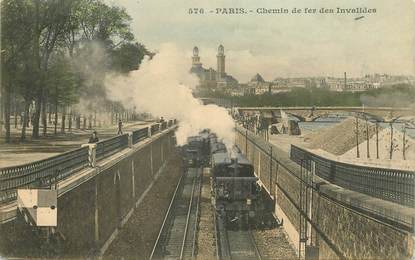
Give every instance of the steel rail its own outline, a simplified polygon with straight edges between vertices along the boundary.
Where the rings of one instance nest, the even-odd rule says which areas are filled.
[[[194,178],[192,187],[191,196],[189,203],[187,215],[186,220],[185,230],[184,231],[182,244],[180,252],[180,259],[183,259],[184,249],[186,244],[188,228],[191,214],[193,198],[194,196],[194,191],[196,183],[196,178]]]
[[[215,239],[216,255],[216,259],[219,260],[220,260],[220,256],[219,239],[219,235],[218,231],[217,222],[216,210],[212,207],[214,218],[214,231]]]
[[[235,260],[254,259],[261,260],[261,256],[254,239],[251,230],[247,230],[231,231],[227,230],[226,233],[228,240],[230,256],[230,259]],[[234,250],[241,248],[247,249],[242,252]]]
[[[254,238],[251,229],[245,230],[227,230],[224,225],[223,220],[219,219],[215,211],[215,232],[216,240],[215,238],[216,248],[216,258],[219,260],[230,260],[255,259],[260,260],[262,259],[261,255]],[[218,225],[222,225],[222,228],[218,227]],[[243,251],[239,250],[242,249]]]
[[[154,245],[149,259],[153,259],[154,254],[158,244],[164,228],[166,224],[166,222],[171,211],[172,206],[177,194],[177,192],[180,186],[183,179],[183,175],[182,175],[179,180],[177,184],[173,195],[166,213],[161,227]]]
[[[164,257],[180,259],[194,258],[196,245],[195,241],[196,237],[198,220],[200,195],[202,179],[198,169],[194,169],[195,171],[182,176],[176,188],[165,216],[157,238],[150,256],[150,259],[159,259]],[[166,255],[165,252],[165,247],[167,250],[170,254]]]
[[[260,260],[262,259],[262,257],[259,250],[256,242],[255,241],[253,234],[252,235],[252,230],[249,230],[249,233],[251,240],[253,246],[257,256],[257,259]]]
[[[196,245],[197,229],[199,216],[199,213],[200,199],[202,195],[201,193],[203,184],[203,168],[202,171],[200,173],[200,180],[199,189],[198,193],[199,195],[197,199],[196,208],[196,218],[194,223],[194,227],[193,234],[194,239],[192,243],[192,258],[193,260],[194,256]]]
[[[185,259],[189,257],[192,259],[194,259],[196,248],[196,242],[198,221],[199,209],[199,204],[201,195],[202,179],[202,175],[200,169],[201,168],[197,168],[195,173],[196,175],[194,178],[194,185],[192,188],[192,194],[189,212],[189,217],[186,223],[186,230],[184,236],[183,246],[181,255],[179,259]],[[190,249],[190,251],[186,249]]]

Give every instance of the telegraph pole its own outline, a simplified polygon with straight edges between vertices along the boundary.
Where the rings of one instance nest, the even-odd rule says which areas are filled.
[[[370,152],[369,148],[370,150],[369,138],[369,134],[368,119],[366,115],[365,117],[366,125],[366,129],[367,145],[367,158],[370,158]]]
[[[378,131],[379,123],[380,122],[376,121],[376,155],[378,160],[379,158],[379,144]]]
[[[356,137],[356,152],[357,158],[360,158],[359,145],[359,123],[357,113],[356,115],[356,131],[355,129]]]
[[[403,128],[403,142],[402,146],[403,146],[402,150],[403,154],[403,160],[406,160],[406,123],[404,123]]]
[[[3,124],[4,114],[3,107],[4,103],[3,98],[3,84],[0,83],[0,135],[3,131]]]
[[[390,129],[391,133],[390,140],[390,159],[392,159],[393,153],[393,144],[394,146],[393,141],[393,126],[391,121],[390,123]]]

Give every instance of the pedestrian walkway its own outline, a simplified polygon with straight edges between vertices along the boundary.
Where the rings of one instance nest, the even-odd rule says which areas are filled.
[[[30,128],[27,133],[29,134],[28,140],[24,142],[17,141],[21,133],[17,131],[12,131],[12,143],[4,143],[4,137],[1,137],[0,146],[0,168],[14,166],[29,163],[35,161],[44,159],[70,150],[78,148],[83,144],[88,143],[88,140],[93,130],[84,130],[72,129],[72,131],[64,134],[50,135],[34,140],[30,140]],[[103,140],[117,135],[118,126],[116,125],[93,129],[98,133],[99,140]],[[141,128],[146,127],[154,123],[154,121],[134,121],[136,122],[123,123],[123,132],[126,133]]]

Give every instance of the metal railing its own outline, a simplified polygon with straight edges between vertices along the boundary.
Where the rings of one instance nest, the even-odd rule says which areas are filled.
[[[151,135],[153,135],[159,132],[160,130],[160,124],[152,124],[150,130],[151,128]]]
[[[109,156],[127,147],[128,147],[128,134],[124,134],[102,141],[98,142],[96,145],[96,159],[99,160]]]
[[[4,168],[0,168],[0,203],[8,202],[17,198],[17,188],[27,188],[44,187],[51,184],[55,180],[60,180],[65,178],[74,172],[86,167],[89,163],[88,156],[89,151],[87,147],[83,147],[68,152],[35,162],[22,165]]]
[[[320,177],[332,183],[344,188],[355,191],[410,207],[415,207],[415,171],[408,171],[400,170],[356,165],[340,162],[325,158],[294,145],[291,145],[291,149],[290,156],[292,160],[301,165],[301,160],[309,160],[315,162],[315,174]]]
[[[149,131],[148,127],[140,129],[139,129],[132,132],[132,143],[135,144],[140,141],[146,139],[148,137]]]
[[[52,157],[26,164],[4,168],[0,168],[0,204],[9,202],[15,200],[17,196],[17,188],[42,188],[49,187],[58,181],[66,178],[89,165],[89,147],[83,147],[60,154]],[[124,134],[96,143],[96,160],[100,160],[109,156],[123,149],[128,147],[128,134]],[[132,143],[135,144],[149,137],[149,127],[133,131],[132,136]],[[155,124],[151,126],[151,134],[156,133],[160,131],[160,124]],[[175,124],[176,120],[168,120],[172,122],[171,126]]]
[[[288,187],[280,187],[278,181],[278,173],[282,170],[301,182],[303,182],[300,176],[301,171],[301,167],[311,170],[311,161],[304,157],[306,151],[302,149],[292,150],[290,154],[244,128],[237,126],[236,130],[239,134],[237,141],[241,149],[247,156],[250,161],[253,153],[261,152],[265,158],[261,157],[261,161],[255,160],[254,164],[262,163],[261,169],[260,180],[264,183],[266,188],[276,184],[281,191],[287,192],[286,197],[291,192],[296,192],[293,190],[289,190]],[[397,215],[394,209],[381,207],[377,208],[369,202],[368,203],[364,200],[341,200],[334,194],[323,192],[318,189],[319,184],[314,183],[311,188],[334,203],[348,208],[357,212],[366,214],[385,223],[388,223],[394,226],[413,231],[415,220],[413,217]],[[265,168],[262,164],[268,162],[265,157],[269,157],[273,163],[269,173],[261,170]],[[319,172],[324,180],[324,176],[330,176],[327,170]],[[337,174],[348,174],[343,169]],[[320,171],[315,162],[316,167],[315,172]],[[325,164],[318,167],[329,167]],[[344,178],[344,176],[337,176],[337,178]],[[405,185],[410,189],[412,185]],[[414,189],[414,183],[411,188]],[[272,190],[268,191],[272,194]],[[325,179],[329,180],[330,178]]]

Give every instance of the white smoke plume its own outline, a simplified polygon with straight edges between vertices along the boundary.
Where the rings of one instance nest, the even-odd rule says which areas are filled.
[[[192,90],[198,83],[197,77],[189,73],[190,67],[190,58],[180,51],[172,44],[163,44],[153,59],[143,61],[139,70],[130,72],[128,76],[118,75],[111,75],[107,76],[105,83],[108,98],[114,101],[121,101],[125,107],[131,108],[135,106],[138,111],[148,112],[156,116],[162,116],[166,118],[177,118],[180,122],[176,135],[179,146],[185,143],[188,136],[196,135],[201,130],[207,128],[216,133],[228,145],[232,145],[234,137],[233,130],[234,124],[232,119],[226,109],[213,105],[203,105],[200,100],[193,97]]]
[[[73,57],[70,58],[73,71],[77,74],[79,74],[79,79],[77,78],[80,82],[82,90],[79,103],[73,106],[74,110],[78,113],[85,115],[92,114],[98,112],[100,118],[105,110],[106,101],[105,103],[106,91],[102,84],[106,71],[107,55],[104,47],[100,42],[94,41],[83,42],[74,53]]]

